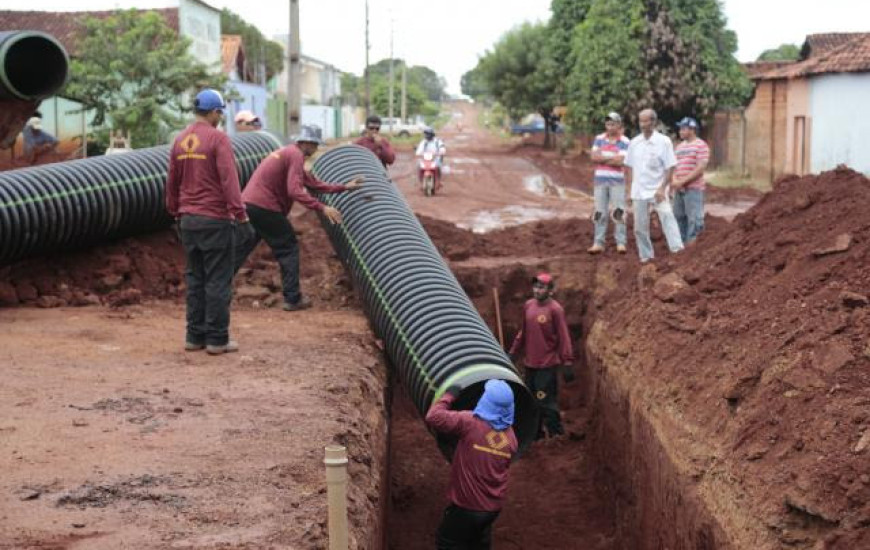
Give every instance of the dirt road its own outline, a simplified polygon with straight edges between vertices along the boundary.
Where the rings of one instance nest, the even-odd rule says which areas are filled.
[[[219,357],[181,351],[183,307],[161,302],[112,310],[100,308],[2,310],[0,337],[0,470],[0,548],[106,549],[211,548],[320,548],[324,539],[325,505],[322,466],[322,446],[339,441],[351,447],[352,500],[366,505],[355,506],[352,520],[356,534],[367,533],[354,547],[370,548],[376,534],[370,528],[380,522],[377,503],[368,496],[380,494],[386,447],[386,420],[383,410],[384,367],[371,341],[366,319],[358,312],[305,312],[293,316],[279,311],[245,310],[234,314],[233,329],[242,346],[241,352]]]
[[[405,195],[410,205],[416,213],[451,222],[476,232],[482,232],[542,219],[563,218],[589,218],[592,207],[591,197],[587,193],[555,184],[550,176],[521,155],[510,153],[511,144],[502,142],[477,124],[477,109],[472,105],[460,103],[454,107],[454,117],[438,135],[444,140],[448,151],[445,162],[444,189],[433,197],[423,196],[416,178],[416,162],[412,151],[401,149],[394,166],[390,168],[391,177]]]

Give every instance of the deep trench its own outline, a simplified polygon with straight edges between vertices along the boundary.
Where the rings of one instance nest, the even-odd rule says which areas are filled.
[[[560,259],[530,267],[513,264],[480,267],[458,263],[451,268],[489,326],[495,328],[492,287],[498,287],[507,345],[517,331],[521,305],[527,297],[530,277],[537,270],[579,269],[581,283],[556,294],[565,309],[575,345],[577,380],[567,385],[560,381],[560,406],[567,435],[560,439],[536,443],[512,468],[507,502],[494,527],[493,549],[604,550],[678,548],[698,549],[731,548],[720,530],[698,504],[687,481],[681,479],[641,408],[636,406],[618,382],[587,348],[587,336],[598,315],[593,303],[597,284],[630,285],[636,274],[634,268],[609,265],[613,278],[602,277],[598,265],[576,259]],[[389,505],[386,513],[385,548],[396,550],[435,548],[435,532],[445,505],[449,465],[443,458],[396,377],[391,380],[390,418]]]

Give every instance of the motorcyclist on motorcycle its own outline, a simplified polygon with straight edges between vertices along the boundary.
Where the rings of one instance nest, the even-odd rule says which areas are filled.
[[[434,155],[435,164],[437,168],[435,176],[435,190],[441,189],[441,178],[443,162],[443,158],[447,152],[443,141],[435,136],[435,131],[431,128],[427,127],[423,132],[424,138],[418,145],[416,151],[416,155],[418,159],[418,182],[423,183],[424,168],[423,170],[424,162],[423,157],[428,153]]]

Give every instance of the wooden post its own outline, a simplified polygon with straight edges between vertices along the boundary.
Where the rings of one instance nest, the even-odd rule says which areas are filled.
[[[500,310],[500,305],[498,288],[493,286],[493,296],[495,308],[496,317],[497,333],[500,345],[503,349],[505,345]]]

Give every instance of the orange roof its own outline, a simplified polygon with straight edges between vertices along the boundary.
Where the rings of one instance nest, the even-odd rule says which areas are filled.
[[[88,16],[100,18],[106,18],[114,14],[114,11],[49,12],[39,11],[21,11],[1,10],[0,15],[0,31],[23,30],[30,30],[41,31],[51,35],[58,39],[71,56],[75,56],[78,50],[78,41],[84,30],[82,20]],[[157,12],[164,18],[169,26],[178,31],[178,8],[167,8],[166,9],[144,10]]]
[[[222,62],[222,70],[225,75],[229,75],[234,69],[241,72],[241,67],[239,61],[240,54],[244,60],[244,50],[241,35],[221,35]],[[244,76],[239,74],[240,77]]]
[[[802,47],[801,54],[801,58],[805,59],[822,54],[839,47],[857,38],[870,35],[870,33],[819,33],[808,35]]]
[[[814,50],[808,59],[777,68],[757,77],[761,79],[775,79],[804,77],[822,74],[841,73],[870,72],[870,33],[857,33],[849,40],[845,41],[838,46],[826,50],[822,46],[822,51]]]

